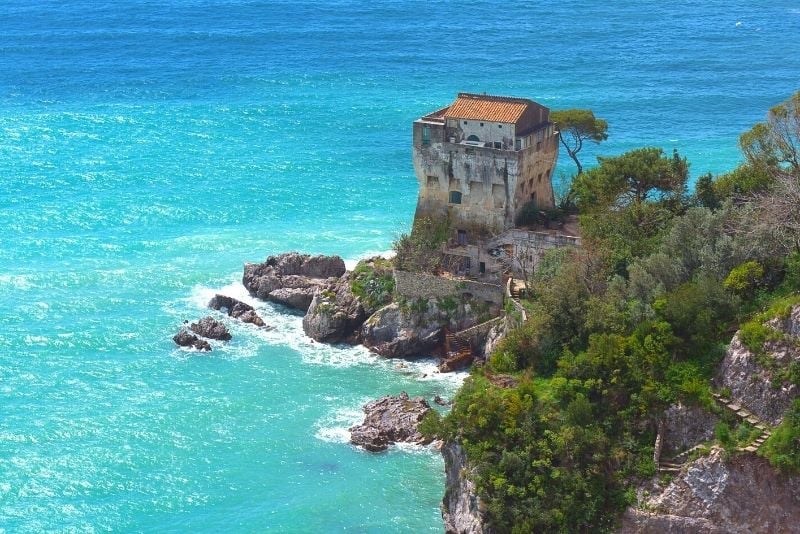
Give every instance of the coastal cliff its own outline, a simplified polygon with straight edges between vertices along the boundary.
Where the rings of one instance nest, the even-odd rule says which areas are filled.
[[[789,533],[800,532],[800,477],[780,475],[766,460],[750,453],[729,456],[720,448],[713,448],[709,455],[691,462],[664,488],[651,494],[636,508],[629,509],[624,516],[620,534],[701,533],[714,534]]]
[[[465,454],[461,446],[456,442],[448,442],[441,449],[445,464],[446,481],[444,498],[442,504],[442,515],[446,534],[482,534],[488,531],[483,524],[480,501],[475,489],[474,483],[470,478],[470,472]]]

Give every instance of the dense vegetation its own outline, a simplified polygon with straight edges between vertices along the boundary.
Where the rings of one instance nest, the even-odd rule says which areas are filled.
[[[597,166],[576,176],[571,193],[577,206],[584,240],[581,250],[555,250],[544,259],[530,279],[529,322],[506,337],[484,367],[474,370],[458,394],[451,412],[441,421],[426,421],[426,429],[463,442],[490,525],[498,532],[601,532],[613,529],[622,510],[633,501],[636,481],[654,475],[653,443],[664,409],[675,401],[712,407],[710,377],[736,327],[745,322],[747,342],[759,351],[770,335],[762,323],[796,301],[800,286],[800,158],[800,93],[769,112],[768,119],[741,136],[746,162],[725,176],[699,178],[693,195],[687,189],[689,163],[677,153],[649,147],[599,159]],[[790,470],[800,467],[798,405],[763,449],[775,466]],[[778,380],[797,381],[800,369],[778,374]],[[493,379],[500,375],[514,375],[516,387]],[[730,429],[720,428],[717,435],[732,440]],[[749,428],[737,429],[743,439]]]

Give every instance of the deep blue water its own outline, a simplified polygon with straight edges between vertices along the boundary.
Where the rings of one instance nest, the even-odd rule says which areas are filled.
[[[351,260],[388,249],[395,235],[409,227],[417,190],[410,161],[410,125],[414,118],[448,103],[459,90],[531,97],[551,107],[588,107],[610,122],[609,141],[586,149],[585,161],[646,144],[678,149],[690,158],[693,174],[728,171],[738,163],[737,136],[800,86],[800,2],[609,2],[513,4],[490,2],[287,2],[176,0],[169,3],[12,0],[0,5],[0,472],[0,531],[153,531],[405,532],[442,531],[437,504],[443,491],[442,461],[433,451],[410,449],[372,456],[349,447],[345,428],[357,420],[362,402],[387,393],[452,394],[460,378],[432,376],[430,361],[403,368],[354,348],[327,348],[304,339],[299,319],[261,303],[261,311],[278,328],[266,334],[233,324],[234,341],[201,358],[175,349],[170,338],[183,319],[199,318],[215,289],[241,296],[240,265],[287,249],[339,254]]]

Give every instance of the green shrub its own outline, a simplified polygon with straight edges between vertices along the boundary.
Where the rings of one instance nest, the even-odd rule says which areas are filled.
[[[367,308],[377,309],[391,302],[395,286],[391,261],[379,258],[372,260],[359,262],[352,274],[351,289],[354,295],[362,299]]]
[[[761,264],[755,261],[748,261],[738,266],[731,271],[723,282],[723,286],[728,290],[740,295],[751,295],[763,278],[765,273],[764,268]]]
[[[423,417],[418,426],[419,432],[425,437],[429,439],[437,439],[442,432],[442,417],[436,409],[430,409]]]
[[[783,472],[790,473],[800,473],[800,399],[795,399],[791,407],[786,413],[782,422],[778,427],[774,429],[770,437],[765,443],[761,450],[761,454],[768,459],[773,466]]]

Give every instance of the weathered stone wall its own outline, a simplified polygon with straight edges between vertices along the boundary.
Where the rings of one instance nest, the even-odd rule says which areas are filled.
[[[437,220],[449,220],[452,228],[470,229],[477,228],[488,234],[498,234],[514,226],[515,215],[524,204],[535,197],[537,206],[543,210],[555,206],[551,178],[558,154],[558,134],[549,123],[520,139],[521,150],[514,150],[516,140],[510,131],[511,137],[502,137],[502,149],[460,143],[461,131],[430,120],[419,120],[414,123],[413,136],[413,163],[419,183],[419,196],[415,218],[430,217]],[[460,193],[460,202],[451,202],[453,192]],[[500,125],[486,122],[484,128]],[[473,235],[467,238],[471,243]]]
[[[396,292],[401,296],[409,300],[419,298],[430,299],[450,297],[470,296],[475,299],[500,307],[503,305],[503,291],[501,286],[467,280],[450,279],[427,274],[402,271],[394,271]]]

